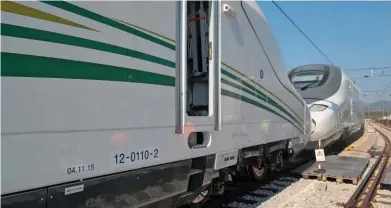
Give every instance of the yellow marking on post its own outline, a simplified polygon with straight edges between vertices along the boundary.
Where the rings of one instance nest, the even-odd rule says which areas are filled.
[[[319,150],[317,156],[323,156],[322,152],[320,151]]]
[[[66,25],[80,28],[100,32],[80,24],[74,22],[42,11],[38,10],[34,8],[28,7],[18,3],[9,1],[1,1],[1,11],[6,12],[12,13],[20,15],[34,18],[48,21]]]

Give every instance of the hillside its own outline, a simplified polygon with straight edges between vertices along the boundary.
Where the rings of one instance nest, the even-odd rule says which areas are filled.
[[[379,111],[381,108],[383,111],[387,111],[387,109],[390,109],[391,111],[391,101],[381,100],[383,101],[379,101],[372,103],[365,103],[365,111]]]

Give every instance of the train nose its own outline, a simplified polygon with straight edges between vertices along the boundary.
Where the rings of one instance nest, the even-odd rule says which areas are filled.
[[[311,112],[312,122],[311,128],[312,128],[311,140],[313,141],[317,140],[321,140],[328,136],[332,131],[334,127],[336,124],[336,118],[332,110],[330,109],[326,109],[325,111],[321,112]]]

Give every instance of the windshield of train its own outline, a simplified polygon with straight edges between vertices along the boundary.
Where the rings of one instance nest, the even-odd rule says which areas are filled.
[[[319,86],[319,84],[323,77],[323,71],[316,70],[312,71],[305,71],[292,74],[291,81],[296,89],[304,90],[308,88],[311,88]]]
[[[299,94],[307,101],[322,100],[327,99],[338,91],[341,84],[342,76],[342,72],[339,68],[335,67],[331,67],[326,65],[320,64],[314,64],[310,65],[306,65],[298,67],[290,71],[288,74],[289,79],[296,89]]]

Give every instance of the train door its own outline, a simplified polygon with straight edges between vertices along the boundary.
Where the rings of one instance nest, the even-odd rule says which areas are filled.
[[[213,151],[201,151],[208,148],[213,139],[212,136],[214,131],[220,131],[221,125],[221,70],[220,52],[221,44],[221,12],[220,1],[176,1],[177,8],[176,55],[176,107],[176,120],[175,133],[183,136],[189,148],[195,150],[191,152],[195,155],[198,149],[203,154]],[[199,155],[201,156],[192,158],[191,168],[192,168],[187,191],[192,192],[211,182],[213,173],[210,168],[213,160],[208,156]],[[200,193],[193,203],[203,199],[205,193]],[[216,169],[216,161],[221,158],[216,156],[214,167]]]
[[[198,148],[206,147],[211,139],[210,131],[219,131],[221,126],[220,104],[221,100],[220,85],[221,85],[220,58],[221,37],[220,33],[221,29],[220,5],[219,1],[179,1],[177,4],[177,16],[176,75],[176,124],[175,133],[187,135],[189,142],[189,147],[193,149]]]

